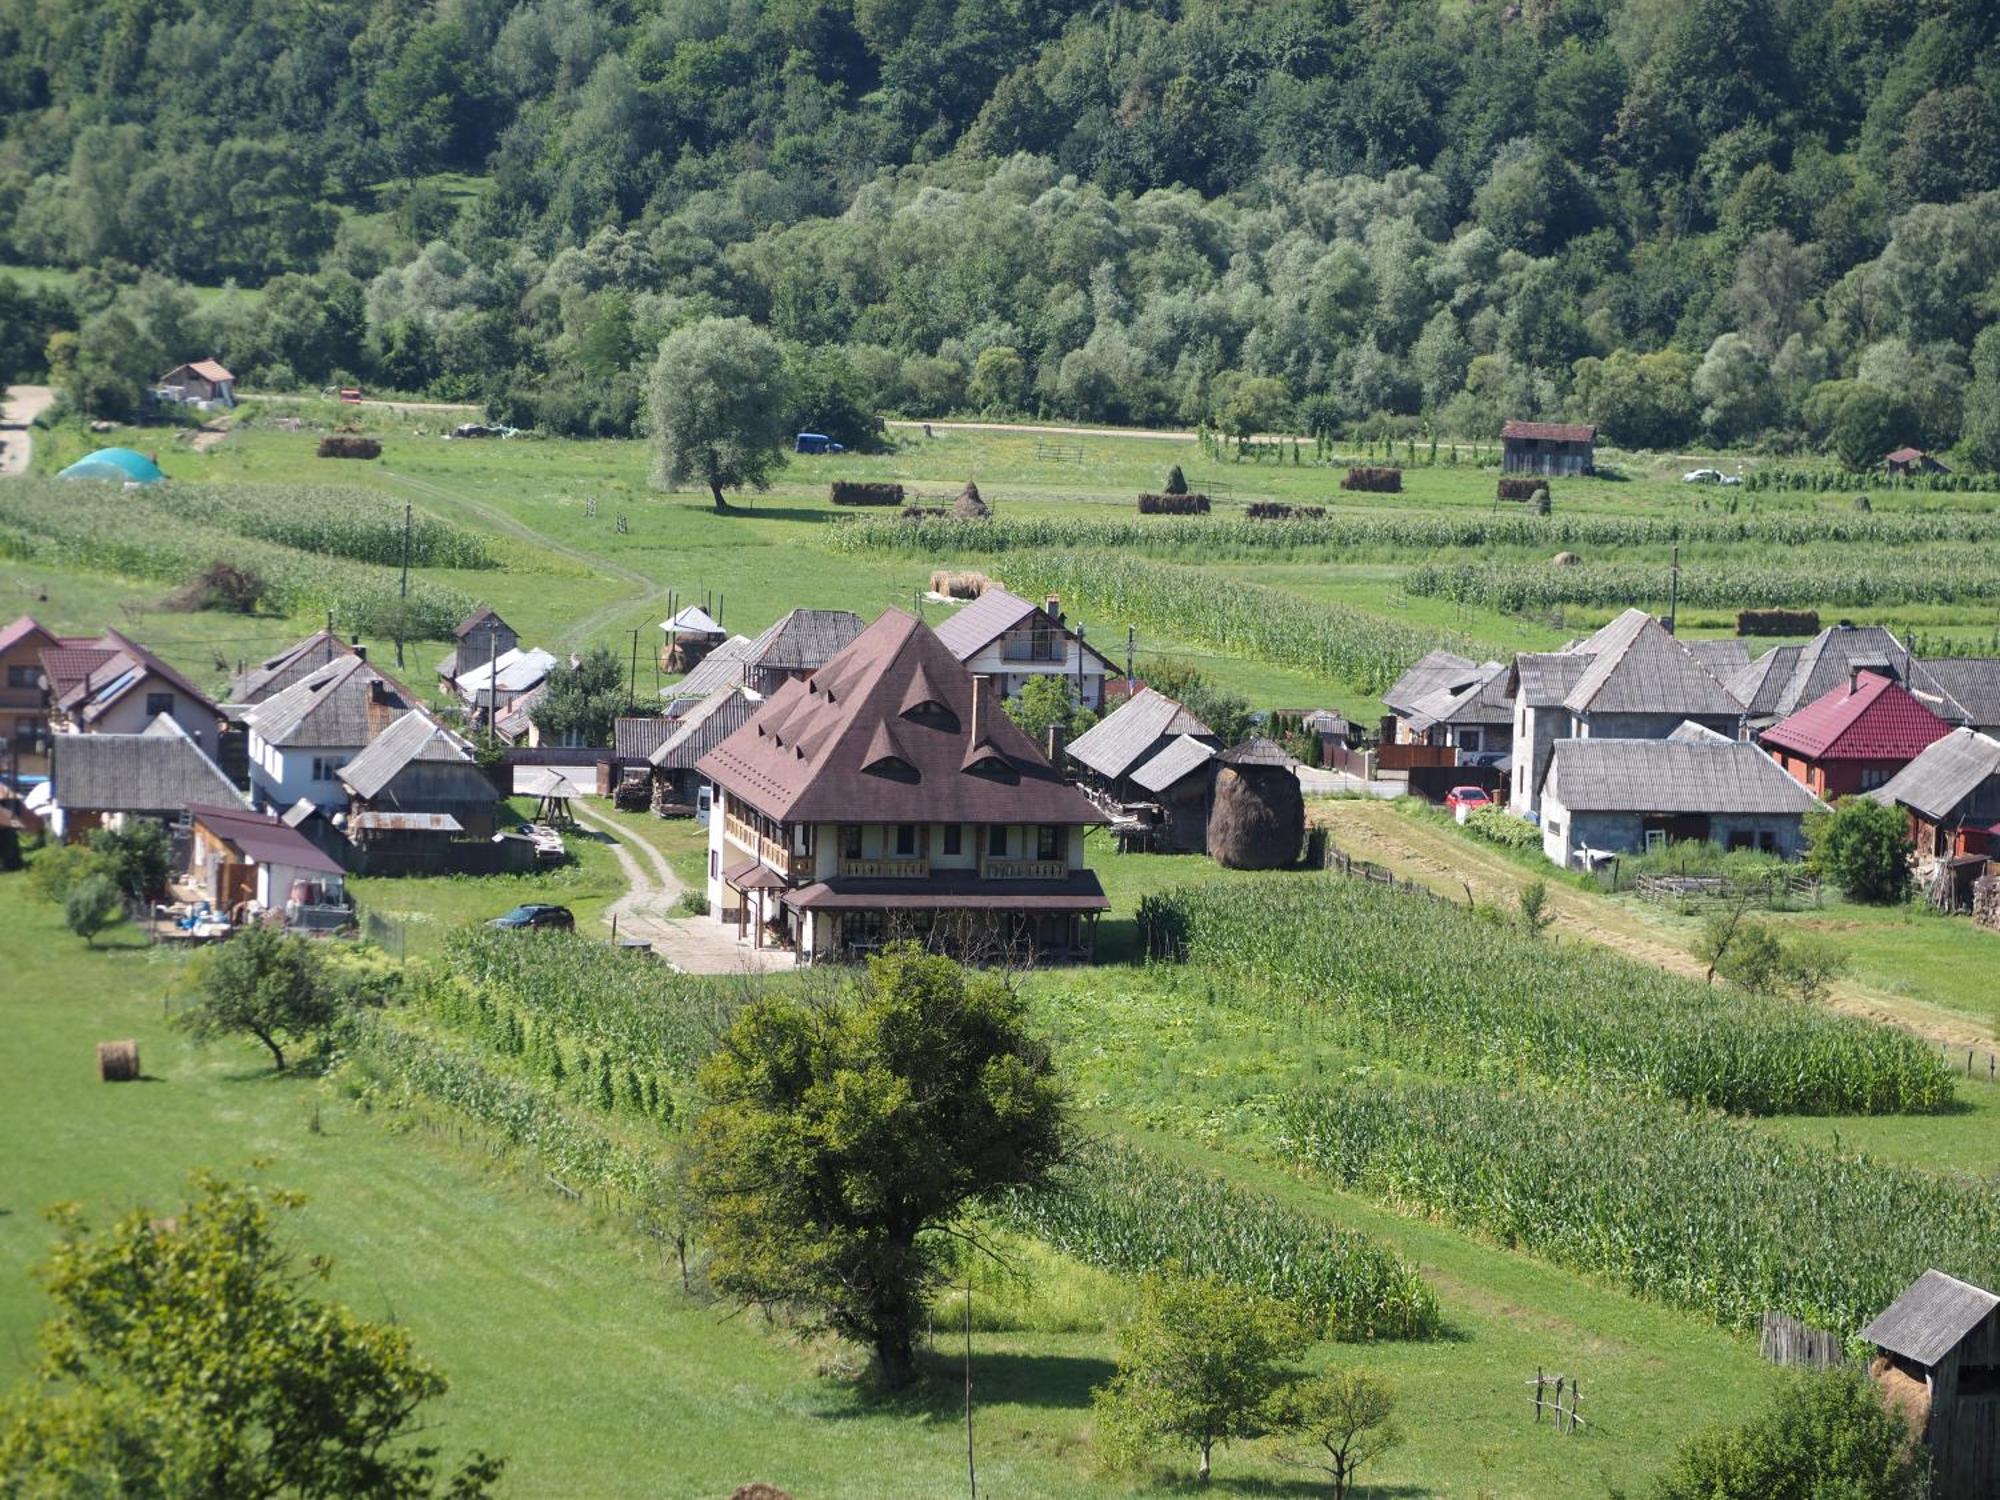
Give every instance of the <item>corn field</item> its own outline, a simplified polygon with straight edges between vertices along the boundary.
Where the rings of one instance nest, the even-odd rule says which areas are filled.
[[[1032,552],[1010,557],[1005,569],[1006,586],[1029,598],[1055,593],[1108,623],[1141,625],[1186,641],[1343,681],[1363,691],[1378,692],[1389,686],[1410,662],[1435,647],[1483,657],[1499,650],[1450,633],[1402,625],[1361,609],[1326,603],[1194,567],[1149,562],[1106,552]]]
[[[1706,1106],[1753,1114],[1878,1114],[1939,1112],[1953,1102],[1953,1081],[1925,1043],[1892,1029],[1727,987],[1712,988],[1593,948],[1562,946],[1505,929],[1455,905],[1344,878],[1286,876],[1253,882],[1188,887],[1144,898],[1138,912],[1143,946],[1155,958],[1177,958],[1212,969],[1228,990],[1324,1008],[1336,1036],[1386,1056],[1450,1074],[1520,1073],[1566,1083],[1612,1082]]]
[[[1697,561],[1682,566],[1678,595],[1683,605],[1735,609],[1968,603],[2000,600],[2000,567],[1960,548],[1916,548],[1895,552],[1790,553],[1767,560]],[[1401,584],[1408,594],[1511,613],[1544,612],[1566,606],[1622,608],[1637,600],[1665,598],[1669,573],[1664,563],[1593,563],[1559,566],[1546,562],[1423,563],[1404,574]]]
[[[1121,1272],[1151,1271],[1167,1264],[1291,1303],[1326,1337],[1350,1341],[1423,1338],[1437,1334],[1442,1321],[1436,1294],[1408,1262],[1369,1239],[1231,1186],[1217,1177],[1168,1164],[1111,1143],[1092,1143],[1043,1189],[1014,1191],[991,1206],[994,1219],[1086,1264]]]
[[[1467,1085],[1400,1086],[1357,1079],[1334,1092],[1307,1093],[1281,1104],[1278,1149],[1341,1187],[1476,1232],[1575,1270],[1609,1276],[1640,1295],[1705,1313],[1729,1328],[1751,1329],[1768,1309],[1851,1335],[1932,1266],[1990,1287],[2000,1275],[2000,1194],[1991,1185],[1898,1167],[1820,1146],[1786,1142],[1751,1124],[1678,1108],[1668,1102]]]
[[[421,639],[445,639],[473,606],[469,595],[424,579],[411,579],[407,601],[400,597],[397,569],[298,548],[228,529],[205,514],[191,514],[182,505],[187,489],[144,491],[70,481],[20,479],[0,488],[0,554],[185,586],[218,561],[255,573],[265,585],[263,604],[289,616],[334,613],[340,630],[375,635],[394,635],[399,619],[406,635]]]
[[[327,486],[242,484],[208,485],[176,483],[161,497],[176,514],[199,517],[206,525],[305,552],[398,568],[403,560],[404,506],[373,490]],[[479,571],[499,566],[484,537],[414,510],[410,522],[410,566]]]

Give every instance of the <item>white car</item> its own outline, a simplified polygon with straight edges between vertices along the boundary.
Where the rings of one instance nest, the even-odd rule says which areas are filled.
[[[1687,472],[1683,476],[1682,483],[1712,483],[1724,485],[1741,485],[1741,475],[1729,475],[1712,468],[1703,468]]]

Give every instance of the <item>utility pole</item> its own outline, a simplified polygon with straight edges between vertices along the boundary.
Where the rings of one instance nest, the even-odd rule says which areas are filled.
[[[639,634],[639,629],[635,627],[632,631],[632,643],[630,672],[628,678],[628,709],[636,706],[636,663]]]
[[[1083,684],[1086,640],[1085,642],[1086,630],[1084,624],[1080,623],[1076,626],[1077,648],[1076,701],[1081,706],[1084,701],[1084,689]]]
[[[1677,541],[1673,547],[1670,583],[1670,594],[1667,629],[1670,634],[1677,634],[1677,617],[1679,566],[1679,545]]]
[[[489,647],[489,670],[487,740],[490,749],[497,745],[497,636],[489,623],[488,627]]]
[[[406,501],[402,545],[401,571],[395,647],[396,653],[396,664],[399,670],[404,668],[404,640],[411,544],[412,509],[410,503]]]
[[[969,1500],[977,1500],[977,1491],[974,1446],[972,1401],[972,1286],[971,1269],[968,1265],[967,1274],[964,1323],[965,1343],[965,1432],[968,1473]]]
[[[1126,682],[1128,699],[1135,691],[1134,653],[1135,649],[1135,628],[1128,623],[1126,651]]]

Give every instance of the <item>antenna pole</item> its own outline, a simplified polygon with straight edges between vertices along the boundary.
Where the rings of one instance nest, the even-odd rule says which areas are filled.
[[[1679,545],[1677,541],[1673,547],[1670,587],[1670,596],[1667,629],[1670,634],[1677,634],[1677,616],[1679,569]]]
[[[410,503],[406,501],[402,543],[401,572],[395,644],[396,654],[396,665],[400,671],[404,666],[404,643],[405,617],[407,610],[408,578],[410,564],[412,512]]]

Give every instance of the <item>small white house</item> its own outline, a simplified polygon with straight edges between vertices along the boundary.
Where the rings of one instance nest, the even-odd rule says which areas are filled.
[[[243,713],[248,739],[251,790],[257,806],[281,812],[304,800],[329,811],[346,807],[349,799],[337,773],[363,751],[386,727],[417,704],[409,690],[371,667],[364,653],[343,654]]]
[[[1065,623],[1059,599],[1051,595],[1041,606],[1000,588],[990,588],[937,627],[937,635],[975,677],[989,680],[1002,700],[1016,699],[1034,676],[1061,677],[1084,707],[1096,710],[1102,706],[1104,681],[1113,664]]]
[[[156,393],[161,399],[194,406],[204,410],[214,407],[233,408],[236,403],[233,374],[217,360],[205,359],[182,364],[161,377],[156,387]]]

